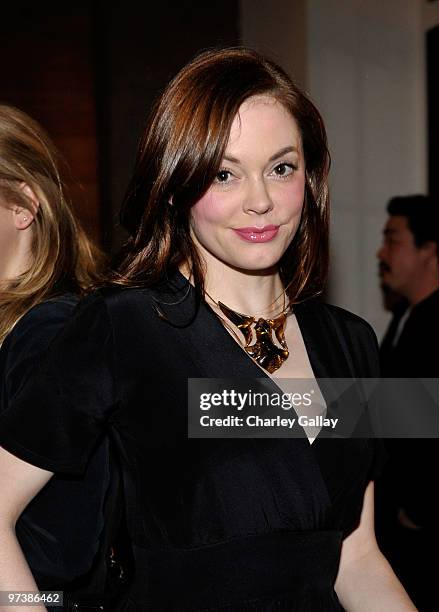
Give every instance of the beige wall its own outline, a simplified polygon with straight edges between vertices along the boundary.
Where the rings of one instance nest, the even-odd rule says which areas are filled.
[[[382,226],[386,217],[384,209],[388,199],[395,195],[426,191],[426,120],[423,0],[339,0],[309,0],[307,22],[309,87],[322,110],[327,124],[333,160],[331,183],[333,208],[332,237],[332,268],[330,288],[330,300],[367,318],[381,336],[389,316],[382,309],[377,279],[375,253],[380,243]]]

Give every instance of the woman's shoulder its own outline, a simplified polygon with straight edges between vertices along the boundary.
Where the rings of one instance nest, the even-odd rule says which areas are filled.
[[[306,328],[313,338],[316,346],[328,346],[333,356],[338,354],[340,358],[350,364],[349,371],[357,376],[366,377],[376,377],[379,372],[379,354],[377,338],[374,331],[369,323],[361,317],[341,307],[326,303],[314,298],[299,305],[299,311]]]
[[[148,312],[152,311],[147,304],[154,304],[153,290],[143,288],[121,287],[108,285],[97,288],[80,297],[69,295],[58,297],[40,304],[31,309],[17,324],[13,331],[15,336],[22,335],[28,335],[29,331],[47,329],[52,325],[62,326],[66,336],[72,341],[75,337],[79,341],[87,335],[101,337],[111,334],[111,328],[120,323],[124,325],[136,317],[147,318]]]
[[[155,293],[155,288],[145,287],[110,285],[107,285],[99,288],[89,296],[89,300],[101,301],[103,304],[104,302],[109,309],[115,308],[119,305],[128,306],[142,302],[151,301]]]
[[[8,335],[5,341],[4,346],[12,348],[25,342],[27,343],[45,345],[65,323],[69,319],[78,303],[79,299],[78,296],[72,293],[66,293],[43,301],[29,309],[17,322]]]
[[[365,335],[371,339],[376,343],[377,341],[375,331],[367,320],[356,314],[341,307],[331,304],[325,304],[325,306],[332,315],[334,317],[351,330],[356,333]]]
[[[35,366],[44,355],[55,338],[64,327],[71,316],[78,302],[78,297],[73,294],[65,294],[44,301],[34,306],[23,315],[8,334],[0,349],[0,371],[2,375],[1,384],[6,383],[11,392],[20,382]]]
[[[73,311],[80,299],[78,295],[71,293],[66,293],[45,300],[35,305],[24,314],[17,323],[14,329],[21,327],[25,327],[33,322],[40,322],[48,318],[55,318],[69,316]]]
[[[331,322],[347,333],[366,337],[371,340],[376,344],[377,342],[376,335],[372,327],[368,321],[356,314],[339,306],[325,302],[317,298],[313,298],[299,305],[302,311],[319,316]]]
[[[100,288],[86,299],[91,308],[104,308],[110,320],[115,324],[119,321],[126,321],[130,318],[134,319],[139,318],[144,322],[150,320],[155,323],[157,322],[157,313],[160,305],[164,304],[169,304],[168,300],[180,303],[175,296],[168,293],[164,293],[160,287],[127,287],[111,285]],[[84,302],[81,307],[88,306]]]

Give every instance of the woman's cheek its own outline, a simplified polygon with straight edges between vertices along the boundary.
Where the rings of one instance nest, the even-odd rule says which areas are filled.
[[[304,200],[305,192],[305,184],[304,179],[300,181],[295,181],[289,185],[285,190],[283,194],[283,200],[285,205],[286,205],[295,212],[302,210]]]
[[[199,227],[208,224],[213,224],[222,221],[227,221],[226,217],[228,216],[226,211],[224,194],[216,193],[212,190],[210,190],[192,207],[192,217],[195,224]]]

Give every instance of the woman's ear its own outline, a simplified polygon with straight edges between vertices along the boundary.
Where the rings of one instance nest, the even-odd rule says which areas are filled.
[[[20,188],[27,198],[31,208],[27,208],[17,205],[14,208],[14,219],[15,227],[20,230],[27,229],[32,223],[39,209],[40,203],[35,193],[27,183],[21,182]]]

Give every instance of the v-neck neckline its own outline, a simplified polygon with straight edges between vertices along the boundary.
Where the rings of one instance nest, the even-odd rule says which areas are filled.
[[[262,379],[264,383],[281,395],[285,393],[275,380],[250,357],[230,334],[221,322],[218,316],[205,299],[201,297],[197,317],[198,319],[201,310],[205,313],[225,344],[225,352],[230,351],[236,355],[236,359],[244,366],[244,371],[248,369],[248,378],[255,378]],[[295,305],[294,311],[313,375],[316,380],[328,376],[325,366],[318,357],[314,334],[308,333],[310,329],[306,317],[312,313],[307,312],[308,303],[304,302]],[[195,288],[190,281],[177,269],[168,282],[180,291],[184,290],[186,297],[195,298]],[[325,435],[321,435],[325,428],[321,428],[311,444],[303,427],[299,425],[304,440],[309,448],[315,448],[317,442]],[[320,390],[327,406],[328,402],[322,390]],[[189,283],[189,292],[187,289]]]
[[[210,317],[215,319],[214,323],[220,326],[225,335],[230,339],[234,346],[239,352],[243,359],[245,359],[249,365],[258,375],[254,377],[264,379],[280,396],[284,395],[285,391],[280,387],[275,378],[271,377],[267,372],[254,361],[238,343],[227,330],[215,312],[205,299],[202,299],[201,305],[209,315]],[[308,350],[308,349],[296,312],[294,312],[297,320],[299,328],[313,375],[317,385],[317,380]],[[314,447],[324,427],[322,427],[311,443],[303,426],[299,425],[302,432],[304,440],[306,440],[310,447]],[[297,419],[300,415],[294,410]],[[288,376],[285,380],[291,380]],[[323,397],[323,392],[320,390]]]

